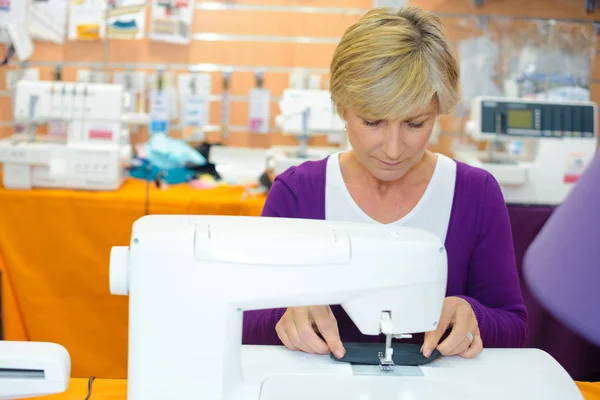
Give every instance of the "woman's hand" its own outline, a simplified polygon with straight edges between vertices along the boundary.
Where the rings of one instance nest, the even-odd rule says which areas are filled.
[[[479,354],[483,349],[483,344],[481,338],[477,320],[470,304],[464,299],[457,297],[445,297],[443,308],[438,326],[435,331],[427,332],[425,335],[424,343],[421,350],[425,357],[429,357],[436,347],[441,354],[445,356],[459,355],[465,358],[472,358]],[[446,331],[449,326],[452,326],[451,333],[442,343],[438,345],[440,339]]]
[[[300,307],[288,308],[276,326],[276,331],[280,339],[287,348],[291,350],[298,351],[297,350],[313,354],[327,354],[332,353],[338,358],[344,357],[345,351],[339,335],[338,324],[329,306],[313,306],[309,307]],[[319,337],[318,333],[323,337]]]

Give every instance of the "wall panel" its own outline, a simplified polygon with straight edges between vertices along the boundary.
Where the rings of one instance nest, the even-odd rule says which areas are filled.
[[[70,81],[75,79],[77,67],[101,67],[105,61],[111,66],[110,71],[121,70],[128,65],[154,73],[160,64],[177,73],[187,72],[189,64],[213,64],[220,69],[230,65],[244,70],[233,72],[230,89],[233,99],[230,124],[243,128],[247,123],[248,106],[247,101],[248,91],[255,86],[254,68],[265,67],[264,83],[274,97],[271,109],[273,125],[275,116],[279,112],[276,101],[288,83],[289,73],[295,69],[305,68],[322,76],[323,88],[327,88],[327,72],[336,43],[347,28],[361,17],[362,13],[372,6],[371,0],[238,0],[215,2],[198,0],[193,31],[197,38],[189,46],[152,42],[146,39],[139,41],[113,40],[106,47],[102,41],[82,42],[67,41],[64,45],[37,42],[32,62],[34,67],[40,67],[42,79],[51,79],[54,67],[51,63],[65,62],[63,78]],[[472,0],[412,0],[412,3],[439,14],[453,47],[453,54],[458,55],[457,46],[460,40],[485,34],[494,39],[500,39],[503,35],[516,34],[524,40],[532,37],[538,28],[530,18],[553,18],[592,21],[600,19],[600,10],[590,14],[585,13],[583,0],[499,0],[486,0],[481,8],[474,8]],[[265,135],[250,134],[236,128],[228,138],[227,143],[264,147],[276,144],[292,144],[294,140],[276,133]],[[9,134],[11,129],[5,126],[11,119],[10,101],[5,90],[5,67],[0,70],[0,105],[0,137]],[[211,126],[220,124],[220,100],[223,72],[211,72],[212,81]],[[448,153],[451,139],[460,133],[461,124],[450,117],[443,117],[440,123],[447,134],[435,148]],[[600,82],[600,63],[594,62],[593,78]],[[600,100],[599,84],[593,84],[592,93],[594,100]],[[144,130],[134,136],[133,141],[144,140],[146,136]],[[219,134],[209,132],[206,136],[211,140],[220,140]],[[495,16],[486,24],[482,24],[481,15]],[[325,144],[326,138],[316,138],[314,143]],[[501,75],[505,66],[500,62],[497,73]],[[304,38],[307,43],[299,43],[299,38]],[[80,66],[68,65],[76,61]],[[179,136],[177,129],[172,135]]]

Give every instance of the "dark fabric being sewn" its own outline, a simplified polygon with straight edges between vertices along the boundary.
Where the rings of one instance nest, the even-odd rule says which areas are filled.
[[[346,362],[354,364],[378,365],[379,361],[378,352],[385,352],[385,345],[381,343],[345,343],[344,346],[346,353],[343,358],[338,359],[331,353],[331,357],[336,360],[342,362]],[[393,360],[396,365],[411,366],[424,365],[432,362],[442,355],[437,349],[433,351],[430,357],[426,358],[420,351],[421,345],[406,343],[393,343],[392,347],[394,351],[392,356]]]

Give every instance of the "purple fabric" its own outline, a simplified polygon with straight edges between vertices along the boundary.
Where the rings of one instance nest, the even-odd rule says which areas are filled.
[[[525,347],[542,349],[555,358],[571,376],[574,380],[583,381],[596,381],[600,379],[600,348],[587,341],[550,315],[546,310],[532,294],[523,278],[522,260],[527,250],[549,218],[555,209],[551,207],[508,205],[511,223],[517,263],[525,305],[528,311],[529,336]]]
[[[600,198],[600,155],[597,155],[566,199],[553,213],[527,251],[524,260],[523,275],[531,292],[542,305],[557,319],[590,342],[600,347],[600,292],[599,288],[600,276],[600,210],[597,203]]]
[[[600,198],[600,155],[590,165],[563,203],[559,206],[530,247],[524,259],[524,275],[536,297],[557,317],[592,342],[600,346],[600,292],[598,283],[600,282],[600,210],[597,205]]]
[[[507,208],[497,181],[487,172],[458,162],[455,192],[445,247],[448,255],[448,271],[447,296],[460,296],[470,303],[476,315],[485,347],[523,347],[527,337],[527,315],[522,298],[515,260],[510,223]],[[325,199],[326,159],[318,161],[310,161],[288,170],[277,177],[269,192],[263,211],[263,216],[314,219],[325,219]],[[247,311],[244,315],[243,344],[281,345],[275,330],[276,324],[284,313],[285,309]],[[380,341],[382,337],[363,336],[340,306],[334,305],[332,309],[337,319],[342,342],[357,342]],[[424,336],[416,335],[412,342],[422,342]]]

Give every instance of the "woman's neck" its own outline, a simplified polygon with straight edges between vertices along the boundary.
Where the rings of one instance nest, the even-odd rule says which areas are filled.
[[[361,185],[371,189],[383,196],[390,192],[402,191],[411,187],[425,185],[429,183],[434,171],[437,159],[437,155],[428,151],[424,153],[422,158],[401,177],[394,181],[381,181],[371,174],[358,160],[351,150],[341,156],[345,158],[344,163],[346,168],[341,168],[348,173],[343,175],[351,176],[355,184],[359,180]]]

